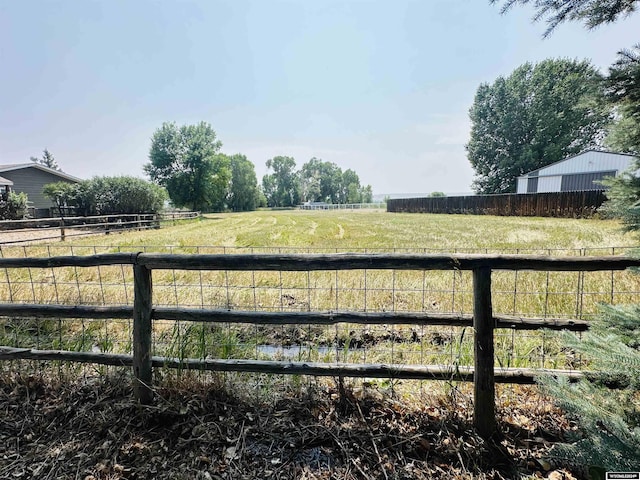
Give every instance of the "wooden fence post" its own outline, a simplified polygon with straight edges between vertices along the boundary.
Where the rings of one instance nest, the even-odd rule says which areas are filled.
[[[149,404],[153,401],[151,352],[152,336],[152,271],[143,265],[134,264],[133,268],[134,276],[133,334],[133,367],[135,379],[134,384],[134,393],[137,400],[142,404]]]
[[[65,233],[65,225],[64,218],[61,218],[60,223],[61,237],[61,241],[65,241],[66,236]]]
[[[482,267],[473,270],[474,311],[473,315],[474,335],[474,425],[479,434],[486,439],[492,436],[496,430],[495,405],[494,349],[494,331],[491,292],[491,268]]]

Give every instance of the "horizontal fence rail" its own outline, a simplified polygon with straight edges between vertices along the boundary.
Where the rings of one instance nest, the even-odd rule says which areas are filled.
[[[239,254],[179,255],[137,252],[77,256],[0,258],[0,269],[31,269],[78,268],[130,265],[133,270],[134,305],[44,304],[0,302],[0,316],[10,318],[43,318],[128,319],[133,321],[132,354],[85,352],[0,346],[0,359],[56,360],[133,367],[135,394],[141,403],[150,403],[153,398],[153,367],[281,374],[295,374],[432,380],[462,380],[474,382],[474,423],[481,436],[491,436],[495,430],[495,382],[532,383],[535,375],[546,373],[578,379],[586,372],[562,369],[509,368],[494,364],[494,331],[499,330],[537,330],[541,329],[583,331],[588,329],[588,321],[568,318],[535,318],[493,314],[492,305],[492,272],[497,270],[557,272],[584,272],[619,271],[640,266],[639,258],[612,256],[588,257],[550,257],[535,255],[421,254]],[[304,311],[251,311],[228,308],[188,308],[153,305],[153,270],[188,271],[247,271],[300,272],[358,270],[438,270],[469,271],[473,273],[473,315],[421,312],[315,311],[308,309]],[[348,324],[377,325],[459,326],[473,328],[474,366],[341,363],[205,358],[200,359],[152,355],[154,322],[163,320],[210,324],[299,325],[303,324],[324,325]]]
[[[308,323],[320,325],[334,325],[340,323],[368,325],[405,325],[456,326],[469,327],[473,326],[473,315],[437,314],[428,313],[362,312],[264,312],[210,309],[194,309],[159,307],[153,307],[151,315],[153,320],[174,320],[209,323],[237,323],[271,325],[294,325]],[[133,306],[71,306],[28,304],[0,304],[0,316],[15,316],[41,318],[129,319],[133,314]],[[588,322],[583,320],[547,318],[526,318],[503,315],[493,315],[494,328],[501,329],[530,330],[548,329],[555,330],[584,331],[588,330]]]
[[[0,221],[0,232],[25,235],[25,238],[2,240],[0,244],[10,244],[47,240],[59,239],[63,241],[69,238],[111,233],[132,230],[144,230],[160,228],[162,223],[175,222],[181,220],[189,220],[199,218],[200,212],[169,212],[156,214],[117,214],[111,215],[55,217],[19,220],[6,220]],[[29,238],[29,235],[34,235],[34,238]]]
[[[624,270],[631,267],[640,267],[640,259],[631,257],[611,256],[569,257],[549,257],[538,255],[437,254],[433,255],[409,254],[214,254],[191,255],[151,253],[112,253],[83,256],[35,257],[21,258],[0,258],[0,268],[54,267],[73,266],[81,267],[125,264],[142,265],[149,269],[216,270],[259,271],[303,271],[385,269],[412,270],[475,270],[481,268],[500,270],[573,271],[597,271]]]

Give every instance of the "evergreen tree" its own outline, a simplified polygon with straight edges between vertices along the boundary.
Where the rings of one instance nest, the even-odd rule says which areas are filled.
[[[609,133],[608,144],[617,151],[640,154],[640,43],[632,48],[619,51],[617,60],[609,69],[609,74],[606,80],[607,96],[615,107],[618,118],[616,123],[612,127]]]
[[[551,394],[562,408],[579,420],[581,431],[568,443],[555,446],[552,452],[556,459],[586,467],[592,478],[604,478],[604,471],[640,471],[640,305],[626,306],[603,306],[601,316],[590,324],[590,331],[580,339],[573,334],[566,334],[563,339],[568,347],[585,356],[590,361],[590,368],[594,373],[572,386],[566,380],[543,376],[539,381],[545,391]],[[609,389],[612,384],[625,388]]]
[[[629,15],[636,10],[639,0],[489,0],[493,3],[503,3],[502,13],[516,4],[530,4],[535,8],[536,12],[533,20],[537,21],[546,18],[548,28],[544,35],[547,36],[560,24],[566,21],[576,21],[583,22],[587,28],[592,29],[603,24],[614,22],[619,18]]]
[[[564,409],[579,420],[581,429],[580,434],[569,443],[557,446],[552,452],[559,458],[590,467],[590,477],[604,478],[604,471],[640,471],[640,305],[626,306],[602,306],[602,316],[590,324],[590,331],[580,340],[574,335],[565,335],[566,344],[575,351],[583,354],[590,363],[590,369],[596,373],[574,385],[557,379],[543,378],[539,381]],[[610,69],[606,79],[607,95],[616,110],[618,121],[609,133],[608,144],[627,152],[640,153],[640,46],[631,51],[620,51],[618,60]],[[640,231],[640,158],[629,170],[603,182],[608,188],[607,192],[608,200],[600,212],[621,219],[627,231]],[[625,385],[623,389],[609,389],[610,384]]]
[[[58,166],[57,162],[52,154],[45,147],[42,158],[30,157],[30,160],[36,163],[38,163],[52,169],[56,170],[61,171],[60,167]]]

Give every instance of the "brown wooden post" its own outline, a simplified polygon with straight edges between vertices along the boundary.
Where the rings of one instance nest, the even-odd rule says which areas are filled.
[[[133,337],[133,367],[135,379],[134,384],[134,393],[137,400],[142,404],[149,404],[153,401],[151,348],[152,338],[152,271],[143,265],[134,264],[133,268],[134,274]]]
[[[491,268],[483,267],[473,270],[474,310],[473,320],[474,330],[474,424],[477,431],[485,440],[496,432],[495,399],[494,354],[494,331],[491,292]]]
[[[66,236],[65,233],[65,225],[64,220],[62,217],[60,221],[61,237],[61,241],[65,241]]]

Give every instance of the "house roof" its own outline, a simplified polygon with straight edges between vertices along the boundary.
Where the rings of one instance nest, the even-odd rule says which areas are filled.
[[[0,186],[9,186],[13,185],[13,183],[12,181],[0,176]]]
[[[552,163],[531,171],[523,174],[518,177],[519,178],[527,177],[531,174],[537,172],[542,169],[546,169],[547,168],[564,162],[569,160],[580,156],[590,152],[604,153],[613,155],[624,156],[634,158],[638,155],[616,152],[604,150],[588,149],[581,152],[577,154],[573,155]]]
[[[60,177],[66,180],[74,182],[81,182],[82,179],[75,177],[64,172],[47,167],[38,163],[32,162],[27,163],[13,164],[6,164],[0,165],[0,173],[7,172],[27,168],[35,168]]]

